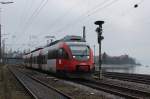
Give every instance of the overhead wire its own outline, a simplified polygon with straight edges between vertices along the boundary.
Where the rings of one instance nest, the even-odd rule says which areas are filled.
[[[104,2],[104,6],[103,6],[99,8],[95,7],[97,8],[94,8],[94,12],[92,8],[90,11],[89,11],[85,13],[80,16],[75,20],[73,22],[69,23],[60,29],[56,31],[54,31],[55,34],[62,31],[63,30],[67,27],[67,28],[71,26],[73,25],[71,24],[78,24],[76,23],[80,22],[84,20],[80,20],[84,18],[85,19],[90,16],[93,15],[98,11],[103,10],[103,9],[108,7],[117,2],[118,1],[120,0],[114,0],[112,1],[105,5],[105,4]],[[84,17],[84,15],[85,15],[85,16]]]
[[[40,5],[39,9],[36,9],[26,23],[26,27],[24,28],[25,30],[24,33],[26,32],[28,27],[31,27],[29,25],[31,25],[33,21],[32,19],[33,19],[33,17],[36,17],[39,14],[40,10],[46,5],[47,2],[46,2],[42,6]],[[104,1],[92,8],[91,10],[94,10],[97,7],[104,4],[104,3],[108,2],[108,1]],[[61,17],[57,18],[57,21],[60,20],[61,17],[65,17],[67,13],[69,13],[69,11],[71,11],[74,7],[73,7],[70,10],[68,10],[68,12],[67,12],[61,16]],[[89,10],[87,12],[89,12]],[[48,1],[48,0],[47,0]],[[110,0],[109,1],[110,1]],[[54,22],[55,22],[55,21]],[[53,24],[54,24],[54,23]]]
[[[29,11],[29,9],[32,9],[33,6],[32,5],[34,4],[34,1],[33,0],[31,0],[31,3],[29,2],[29,0],[25,0],[26,1],[24,5],[24,9],[22,11],[21,15],[19,19],[20,21],[18,27],[20,27],[20,28],[18,28],[17,33],[19,32],[19,30],[21,30],[22,29],[22,26],[24,21],[27,21],[25,16],[27,16],[28,13],[27,13]],[[29,3],[31,4],[29,5]],[[28,2],[27,1],[28,1]],[[27,6],[28,5],[28,6]]]
[[[27,13],[27,10],[25,10],[29,8],[28,3],[29,5],[29,1],[27,0],[26,0],[22,3],[24,4],[22,8],[23,8],[21,12],[21,14],[19,18],[18,17],[19,20],[17,24],[18,27],[14,33],[19,33],[19,31],[21,28],[23,22],[25,18],[25,14]],[[14,41],[10,40],[14,43],[13,44],[17,42],[17,39],[14,40],[16,41],[12,40]],[[11,1],[14,2],[13,0]],[[19,27],[20,27],[20,28],[19,29]],[[12,35],[13,35],[13,34],[12,33]]]
[[[97,4],[96,6],[92,7],[92,8],[81,15],[76,19],[70,23],[69,23],[62,28],[56,31],[53,31],[54,33],[57,32],[56,33],[65,28],[73,23],[77,21],[82,17],[84,17],[82,16],[90,12],[91,11],[96,9],[97,7],[102,6],[106,3],[112,0],[106,0],[108,1],[104,0],[104,1]]]
[[[110,6],[119,1],[120,0],[113,0],[113,1],[109,3],[106,5],[104,5],[104,7],[96,9],[97,10],[93,11],[87,15],[88,17],[95,14],[97,12],[104,9],[105,8],[109,7]]]
[[[37,14],[38,8],[44,3],[41,3],[45,1],[41,0],[40,4],[38,5],[36,9],[35,9],[31,15],[32,16],[28,16],[30,17],[26,19],[28,20],[22,20],[25,21],[22,29],[21,33],[25,33],[23,31],[25,30],[27,26],[30,22],[30,21],[33,17],[36,12]],[[31,2],[31,4],[32,4],[32,3]],[[28,10],[29,10],[29,9],[28,8]],[[26,16],[27,16],[27,15],[26,14]]]
[[[50,23],[48,27],[52,27],[53,26],[59,21],[59,22],[63,20],[66,16],[68,16],[71,11],[77,6],[75,5],[77,5],[81,2],[77,2],[73,7],[69,8],[69,10],[68,10],[64,13],[62,14],[64,15],[59,16],[54,20],[52,20],[54,21]],[[48,29],[48,31],[49,31],[49,30]]]
[[[93,15],[97,12],[104,9],[105,8],[109,7],[110,6],[116,2],[120,0],[114,0],[107,4],[105,4],[109,1],[108,0],[104,0],[103,5],[102,3],[94,7],[92,8],[94,9],[89,10],[85,13],[80,16],[76,19],[70,23],[69,23],[63,27],[56,31],[53,32],[56,33],[60,32],[66,28],[67,27],[73,26],[71,25],[73,24],[77,24],[79,22],[83,21],[82,19],[84,18],[84,20],[88,17],[92,16]],[[34,11],[30,17],[26,22],[25,26],[23,30],[25,30],[24,33],[26,32],[28,28],[32,25],[33,21],[34,20],[37,15],[38,17],[38,15],[43,8],[46,4],[46,2],[44,3],[44,0],[41,1],[42,2],[43,2],[40,6],[39,4],[39,7]],[[74,8],[71,8],[70,10],[69,8],[68,12],[64,13],[63,15],[59,17],[55,18],[57,19],[53,21],[50,25],[51,26],[53,26],[57,20],[61,20],[61,17],[63,18],[62,19],[68,14],[66,13],[70,13],[69,12],[70,11]],[[143,1],[145,0],[140,0],[142,1],[137,4],[144,2]],[[101,7],[99,9],[99,6],[103,6]],[[46,0],[45,1],[49,2],[48,1],[48,0]]]
[[[21,21],[17,24],[19,25],[17,26],[21,28],[18,28],[17,32],[20,32],[20,35],[22,35],[27,27],[29,27],[26,25],[30,24],[31,26],[30,22],[34,20],[33,18],[34,18],[39,14],[40,10],[44,7],[45,3],[47,3],[48,0],[41,0],[40,4],[38,5],[31,15],[31,17],[30,15],[28,19],[28,16],[26,20],[26,18],[25,15],[26,17],[28,13],[26,12],[29,11],[29,7],[31,10],[33,8],[32,4],[33,6],[33,0],[32,1],[31,3],[28,7],[27,4],[30,2],[26,3],[28,2],[25,2],[25,6],[22,12],[22,14],[19,19]],[[23,21],[25,23],[23,26]],[[15,42],[18,42],[16,40],[18,39],[16,39]],[[22,25],[22,29],[21,27]]]
[[[26,17],[30,8],[31,9],[33,4],[33,0],[31,0],[31,4],[29,1],[30,0],[25,0],[24,5],[23,3],[24,7],[23,8],[19,19],[18,28],[16,31],[16,33],[20,33],[22,28],[23,28],[23,23],[26,19],[25,15]],[[16,40],[18,39],[16,39],[15,42],[18,42]]]
[[[45,1],[42,0],[38,6],[34,11],[26,22],[24,28],[22,30],[22,34],[25,34],[28,29],[32,24],[35,19],[39,14],[41,10],[45,7],[48,1],[49,0],[43,0]],[[30,38],[29,41],[30,43]]]
[[[16,33],[22,34],[24,32],[22,31],[24,27],[24,21],[25,23],[28,19],[28,16],[29,10],[33,8],[34,0],[25,0],[24,4],[22,5],[25,6],[21,8],[23,8],[21,13],[20,18],[17,19],[19,19],[18,28],[16,31]],[[19,39],[14,39],[16,40],[12,43],[17,43],[17,40]],[[29,2],[30,1],[32,2]]]
[[[45,7],[48,1],[49,0],[43,0],[45,1],[42,0],[40,4],[36,10],[35,10],[27,21],[24,28],[23,29],[23,30],[25,34],[28,29],[32,24],[35,19],[39,14],[41,10]]]

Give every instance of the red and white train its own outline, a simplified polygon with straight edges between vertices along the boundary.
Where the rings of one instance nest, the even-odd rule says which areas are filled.
[[[56,73],[60,73],[71,74],[80,76],[81,75],[91,74],[95,69],[94,62],[93,53],[91,49],[88,44],[84,41],[84,39],[79,36],[67,36],[62,39],[54,42],[53,42],[47,46],[43,47],[44,48],[39,48],[30,52],[31,53],[26,54],[23,56],[24,62],[26,67],[28,67],[45,71]]]

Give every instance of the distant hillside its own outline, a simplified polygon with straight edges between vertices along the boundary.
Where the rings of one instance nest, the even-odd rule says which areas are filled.
[[[139,65],[141,64],[136,62],[136,59],[133,58],[128,55],[112,56],[110,56],[104,52],[102,55],[102,64],[128,64]],[[99,60],[98,56],[95,56],[95,63],[98,64],[98,58]]]

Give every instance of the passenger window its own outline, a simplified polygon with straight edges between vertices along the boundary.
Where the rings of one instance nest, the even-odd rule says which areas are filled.
[[[51,59],[51,55],[52,56],[49,50],[48,53],[48,59]]]
[[[58,56],[60,56],[60,59],[63,55],[63,49],[59,49],[58,52]]]

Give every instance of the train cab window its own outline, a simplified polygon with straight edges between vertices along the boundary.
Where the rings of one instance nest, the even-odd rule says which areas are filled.
[[[61,57],[63,56],[63,49],[59,49],[58,52],[58,56]]]
[[[57,58],[61,58],[68,59],[68,55],[66,51],[63,49],[59,49],[58,51],[58,55],[59,57]]]
[[[70,47],[73,57],[74,58],[78,60],[85,60],[89,59],[90,54],[90,50],[89,46],[83,45],[70,45]]]

